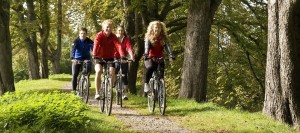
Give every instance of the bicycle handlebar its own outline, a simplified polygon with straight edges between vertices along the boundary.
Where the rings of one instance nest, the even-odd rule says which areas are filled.
[[[78,60],[74,59],[74,62],[77,64],[88,63],[92,61],[90,60]]]

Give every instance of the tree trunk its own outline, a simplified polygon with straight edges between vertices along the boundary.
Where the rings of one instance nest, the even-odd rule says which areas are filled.
[[[24,39],[26,43],[27,47],[26,46],[28,53],[28,60],[29,74],[29,78],[32,79],[38,79],[40,78],[39,73],[38,55],[37,50],[37,43],[36,30],[38,30],[34,27],[36,27],[36,16],[35,14],[33,0],[26,0],[26,3],[28,11],[28,17],[31,28],[32,29],[27,29],[28,31],[26,35],[24,35]],[[24,27],[22,28],[26,27],[23,22],[22,26],[23,25]]]
[[[9,26],[10,18],[10,2],[8,1],[0,1],[0,47],[0,62],[1,60],[0,67],[0,96],[4,94],[6,92],[11,92],[15,91],[14,80],[14,78],[12,66],[12,50],[11,43]]]
[[[40,11],[41,21],[40,34],[41,40],[40,44],[41,52],[41,69],[40,67],[41,72],[41,74],[40,72],[42,78],[48,78],[49,74],[48,61],[48,41],[50,30],[50,21],[48,8],[49,8],[48,4],[48,0],[40,0]]]
[[[134,46],[135,52],[135,59],[136,61],[131,63],[129,70],[129,74],[128,78],[129,78],[128,82],[130,90],[131,93],[136,94],[137,94],[136,83],[137,79],[137,75],[139,66],[139,62],[142,57],[144,50],[144,43],[142,33],[143,35],[143,25],[141,21],[135,21],[135,42]],[[141,18],[141,14],[136,11],[135,14],[135,20],[140,20]]]
[[[300,123],[299,119],[300,115],[300,71],[300,48],[299,44],[300,40],[300,0],[284,0],[280,1],[276,0],[269,0],[268,7],[268,47],[267,56],[266,75],[265,88],[266,86],[265,95],[265,99],[264,103],[263,112],[264,113],[278,120],[292,125],[298,127]]]
[[[138,34],[142,33],[140,32],[142,31],[138,30],[139,28],[142,29],[142,25],[140,22],[136,21],[134,21],[138,19],[138,13],[136,16],[137,18],[135,18],[135,10],[131,9],[130,8],[131,4],[130,0],[123,0],[123,5],[125,12],[125,23],[124,27],[127,34],[130,38],[131,40],[132,48],[134,49],[136,62],[132,62],[129,67],[128,78],[128,83],[129,91],[133,94],[137,94],[136,84],[138,68],[139,66],[139,61],[142,55],[139,55],[140,51],[138,46],[141,44],[140,38],[138,38]],[[141,27],[136,27],[138,22],[140,26]],[[135,32],[136,30],[136,28],[138,33]],[[134,39],[132,38],[135,37]],[[136,35],[134,34],[136,33]]]
[[[63,22],[62,17],[62,0],[57,0],[57,44],[56,48],[52,47],[50,47],[51,51],[49,54],[49,60],[50,60],[52,64],[52,69],[51,67],[53,74],[59,74],[60,72],[60,61],[61,55],[62,39],[62,20]]]
[[[211,26],[214,15],[217,8],[220,4],[222,0],[205,0],[201,1],[195,0],[191,0],[190,3],[189,13],[188,20],[186,37],[184,57],[183,70],[181,87],[179,95],[179,98],[193,98],[198,102],[202,102],[206,101],[207,85],[208,56],[209,45],[209,41]]]

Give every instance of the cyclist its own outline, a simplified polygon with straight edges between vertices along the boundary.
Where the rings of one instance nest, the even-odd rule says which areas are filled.
[[[71,47],[70,56],[70,57],[72,61],[72,88],[75,94],[78,92],[76,92],[77,82],[77,78],[79,74],[80,69],[82,68],[82,64],[79,64],[78,61],[90,60],[91,58],[90,51],[94,50],[93,49],[93,41],[89,38],[87,36],[87,29],[85,28],[81,28],[79,32],[79,37],[75,39]],[[91,62],[88,62],[87,72],[89,76],[91,69]]]
[[[144,61],[146,69],[144,81],[144,91],[146,94],[149,90],[149,86],[148,84],[153,72],[157,67],[158,64],[151,59],[156,58],[162,58],[163,56],[163,49],[165,48],[169,56],[171,62],[172,61],[175,59],[175,58],[168,44],[168,38],[166,30],[166,27],[164,23],[159,21],[154,21],[150,22],[145,35],[145,50],[144,55],[145,61]],[[164,75],[164,62],[162,62],[160,68],[162,68],[162,75]]]
[[[123,26],[118,26],[117,29],[116,35],[119,40],[121,44],[121,47],[125,53],[124,53],[126,57],[129,53],[130,56],[130,59],[134,60],[134,56],[133,51],[131,45],[130,39],[126,34]],[[124,76],[122,80],[124,84],[123,89],[123,93],[122,99],[127,100],[128,100],[127,94],[128,90],[128,82],[127,78],[128,66],[128,62],[124,62],[126,63],[121,63],[122,72],[124,75]],[[117,74],[120,68],[119,63],[116,63],[116,72]],[[119,59],[121,58],[119,53],[117,52],[115,52],[115,58]]]
[[[121,45],[118,39],[114,33],[112,33],[113,28],[114,24],[113,24],[112,20],[108,19],[109,20],[104,20],[102,23],[102,31],[98,32],[94,40],[94,45],[93,54],[95,58],[95,72],[96,70],[95,79],[95,87],[96,91],[95,98],[99,100],[100,98],[99,92],[101,88],[101,73],[102,75],[103,63],[99,64],[99,60],[96,58],[100,58],[106,61],[114,61],[114,55],[115,51],[119,52],[119,53],[123,59],[124,57],[124,53],[121,47]],[[115,65],[113,64],[112,63],[109,67],[113,85],[115,84]]]

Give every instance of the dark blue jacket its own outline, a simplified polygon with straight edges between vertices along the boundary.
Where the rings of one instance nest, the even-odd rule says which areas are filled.
[[[83,42],[81,41],[79,37],[76,39],[75,39],[71,47],[70,57],[72,61],[72,59],[81,60],[90,60],[91,58],[90,51],[93,51],[93,41],[87,37]]]

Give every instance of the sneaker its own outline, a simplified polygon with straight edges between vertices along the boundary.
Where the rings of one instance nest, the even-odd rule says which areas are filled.
[[[148,83],[145,83],[144,86],[144,91],[145,93],[149,92],[150,88],[149,90],[149,86]]]
[[[122,99],[124,100],[128,100],[128,97],[125,95],[123,95]]]
[[[100,100],[100,95],[98,94],[96,94],[95,97],[96,100]]]

